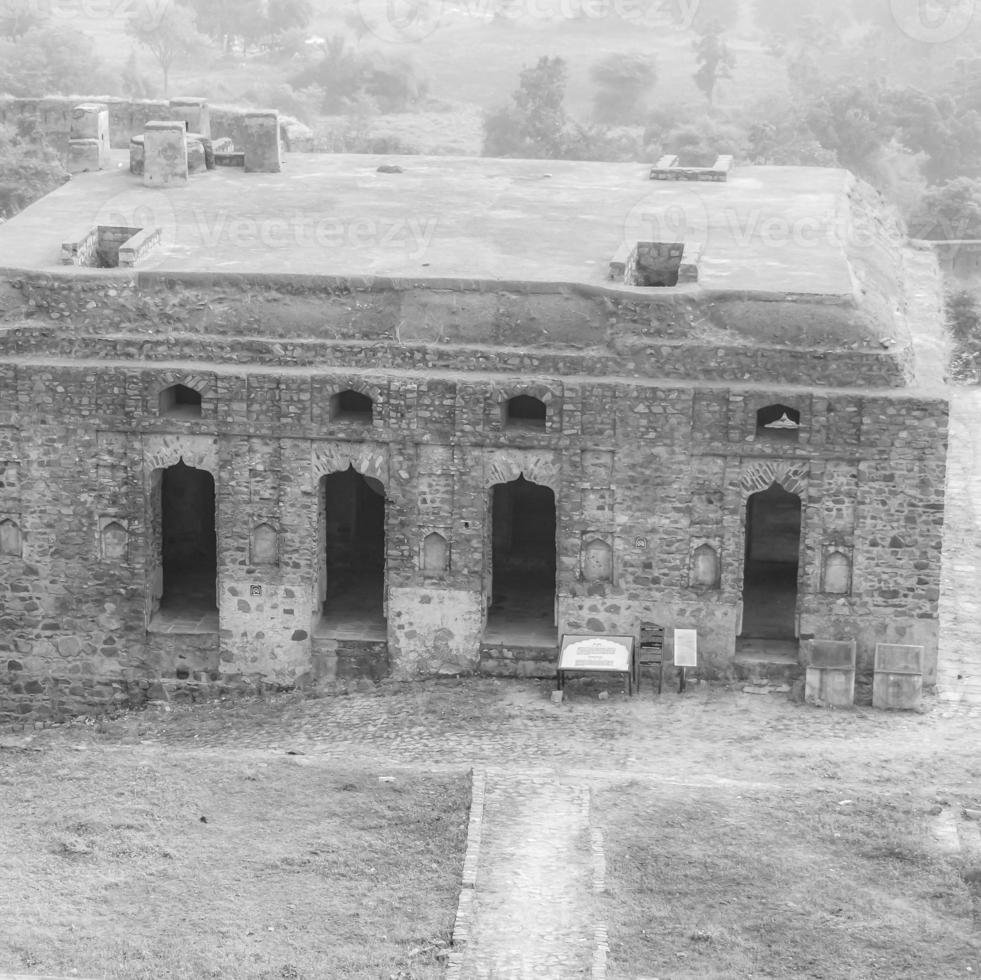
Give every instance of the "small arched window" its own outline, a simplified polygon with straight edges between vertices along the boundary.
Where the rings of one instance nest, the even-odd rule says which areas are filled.
[[[757,412],[756,431],[757,440],[780,442],[799,442],[800,412],[786,405],[776,404],[761,409]]]
[[[373,420],[373,401],[369,396],[357,391],[349,389],[334,395],[331,400],[331,408],[330,415],[332,420],[352,422],[362,424],[371,424]]]
[[[504,421],[506,427],[544,430],[546,426],[546,417],[547,411],[545,403],[540,399],[527,395],[519,395],[509,399],[505,404]]]
[[[202,397],[200,392],[181,384],[177,384],[164,389],[159,395],[159,415],[170,417],[200,417],[202,413]]]

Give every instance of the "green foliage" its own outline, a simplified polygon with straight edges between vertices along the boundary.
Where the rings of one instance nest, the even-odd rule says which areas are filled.
[[[715,88],[720,79],[731,78],[732,69],[735,65],[735,57],[729,48],[721,33],[721,27],[717,24],[713,24],[694,41],[694,47],[697,69],[693,77],[697,86],[712,104]]]
[[[68,180],[69,176],[56,155],[34,124],[25,123],[16,129],[9,127],[0,128],[0,218],[8,218]]]
[[[404,111],[425,96],[426,82],[420,78],[410,57],[400,52],[391,53],[374,50],[362,51],[349,46],[343,36],[337,35],[328,39],[319,61],[297,73],[290,81],[294,89],[319,88],[323,93],[322,111],[331,114],[346,112],[359,100],[367,100],[382,112],[397,112]]]
[[[981,180],[964,177],[960,177],[928,190],[909,219],[910,232],[913,237],[935,240],[981,239]]]
[[[52,12],[49,5],[41,3],[36,0],[0,0],[0,38],[16,40],[31,30],[41,26],[50,18]]]
[[[122,71],[121,76],[122,91],[127,97],[137,99],[152,98],[155,94],[155,88],[148,78],[140,71],[136,58],[135,51],[132,51]]]
[[[16,41],[0,41],[0,92],[16,96],[41,96],[55,94],[71,94],[110,91],[119,83],[106,69],[96,53],[92,38],[68,25],[51,24],[31,29]]]
[[[873,157],[893,136],[895,127],[888,108],[878,88],[844,81],[817,94],[807,106],[806,115],[808,125],[822,147],[835,153],[840,164],[860,174],[867,174]]]
[[[565,156],[568,142],[566,132],[567,120],[563,104],[567,78],[567,67],[563,58],[542,56],[534,67],[523,70],[520,75],[519,88],[512,94],[512,104],[491,112],[485,117],[483,155],[530,158],[560,158]]]
[[[606,56],[593,64],[590,70],[590,76],[597,88],[594,98],[594,116],[598,121],[611,124],[636,122],[644,113],[643,101],[653,88],[657,79],[656,64],[651,56],[639,53],[615,54]]]
[[[753,7],[753,16],[758,27],[775,42],[779,44],[798,40],[807,40],[833,31],[840,37],[854,16],[849,0],[781,0],[777,2],[770,0],[755,0]],[[858,6],[875,6],[864,1]]]
[[[155,0],[139,0],[126,24],[127,33],[152,53],[162,71],[164,95],[168,94],[170,69],[180,59],[188,58],[202,51],[206,46],[205,38],[197,30],[194,13],[189,8],[170,2],[161,4]]]
[[[748,151],[747,137],[743,128],[707,112],[688,114],[665,125],[652,121],[645,130],[644,142],[652,151],[651,156],[669,151],[680,156],[685,165],[710,166],[719,154],[731,154],[737,159],[746,158]]]
[[[741,0],[698,0],[691,9],[689,16],[691,21],[689,26],[697,33],[701,34],[713,32],[719,33],[732,29],[739,20]],[[685,16],[686,5],[680,3],[670,5],[679,19]]]

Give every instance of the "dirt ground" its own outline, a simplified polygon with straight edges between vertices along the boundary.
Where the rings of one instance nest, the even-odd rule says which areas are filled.
[[[43,787],[16,779],[12,765],[53,764],[55,773],[84,768],[92,759],[126,757],[150,773],[158,766],[241,770],[288,760],[293,771],[325,777],[354,768],[374,778],[464,775],[473,767],[505,772],[566,774],[593,792],[595,817],[606,834],[610,878],[604,914],[610,918],[612,976],[675,978],[702,976],[935,978],[981,974],[978,883],[981,879],[981,711],[926,699],[922,712],[887,713],[866,708],[830,710],[719,685],[696,684],[656,696],[648,683],[633,699],[612,688],[570,685],[564,703],[553,703],[547,682],[474,680],[389,684],[347,696],[313,699],[296,696],[192,706],[161,705],[105,722],[80,721],[55,728],[0,734],[0,822],[36,802]],[[853,906],[854,923],[838,935],[839,951],[858,950],[877,936],[887,946],[921,934],[948,952],[936,960],[921,949],[854,958],[849,969],[830,967],[822,938],[839,920],[835,909]],[[691,868],[706,870],[709,854],[719,861],[711,917],[693,913],[705,892]],[[789,962],[776,923],[786,919],[811,956]],[[687,840],[698,857],[681,876],[658,872]],[[722,960],[688,961],[693,934],[704,935],[697,948],[726,948]],[[644,935],[648,915],[621,914],[619,901],[651,911],[661,924],[654,938]],[[39,916],[41,933],[65,926]],[[823,890],[809,887],[816,874],[829,881]],[[874,921],[868,918],[872,906],[886,908]],[[787,901],[794,913],[780,917]]]

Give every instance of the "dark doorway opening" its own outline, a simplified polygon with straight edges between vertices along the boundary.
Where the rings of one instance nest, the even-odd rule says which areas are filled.
[[[801,526],[801,502],[799,497],[774,484],[767,489],[752,495],[747,501],[743,601],[742,637],[787,641],[795,641]]]
[[[492,588],[485,633],[485,642],[538,646],[555,644],[556,516],[555,495],[550,488],[529,482],[521,477],[508,483],[495,485],[491,491]]]
[[[159,534],[162,589],[154,628],[182,632],[207,632],[217,630],[217,557],[215,481],[210,472],[187,466],[181,461],[163,471],[159,491]]]
[[[330,474],[322,479],[320,497],[323,557],[321,563],[323,614],[319,632],[329,635],[360,639],[384,639],[386,635],[384,601],[385,577],[385,504],[384,487],[378,480],[366,477],[349,467],[346,471]]]

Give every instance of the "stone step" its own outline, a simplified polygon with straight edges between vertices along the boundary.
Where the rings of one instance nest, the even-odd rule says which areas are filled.
[[[391,667],[388,643],[384,640],[364,640],[326,636],[314,632],[311,645],[312,665],[312,678],[315,683],[363,679],[378,681],[389,675]]]
[[[551,679],[555,678],[558,659],[558,646],[524,646],[504,644],[490,644],[484,643],[480,645],[478,668],[478,673],[501,677],[525,677]]]
[[[766,682],[777,687],[790,686],[805,676],[805,667],[797,661],[784,658],[767,659],[755,657],[737,657],[732,661],[737,682],[758,683]]]

